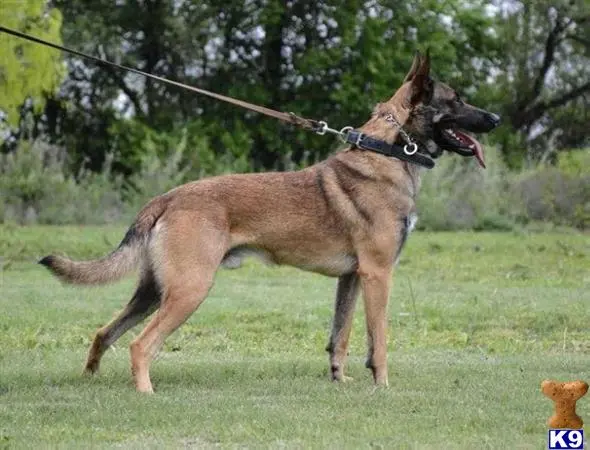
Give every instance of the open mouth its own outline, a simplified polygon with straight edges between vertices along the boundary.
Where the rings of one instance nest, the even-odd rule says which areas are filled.
[[[486,167],[485,165],[482,145],[472,136],[465,131],[456,129],[447,128],[440,131],[437,143],[443,149],[457,153],[463,156],[474,156],[482,168]]]

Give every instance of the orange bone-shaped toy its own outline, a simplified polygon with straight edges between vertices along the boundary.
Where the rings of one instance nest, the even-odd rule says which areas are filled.
[[[551,380],[546,380],[542,382],[541,387],[543,394],[551,399],[555,402],[555,414],[548,419],[547,423],[550,428],[567,429],[582,429],[583,421],[576,413],[576,401],[585,395],[589,387],[588,383],[580,380],[571,382],[559,382]]]

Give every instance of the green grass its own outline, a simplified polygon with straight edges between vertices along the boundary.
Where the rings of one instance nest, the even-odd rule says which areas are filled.
[[[389,363],[390,389],[374,389],[364,364],[365,336],[362,300],[357,308],[347,371],[355,380],[343,386],[329,383],[326,346],[331,318],[335,280],[287,268],[271,268],[250,260],[242,269],[220,271],[210,297],[179,331],[170,337],[152,368],[155,396],[136,395],[130,380],[128,344],[142,327],[129,331],[105,356],[99,376],[89,379],[80,374],[93,333],[119,310],[132,294],[134,279],[100,289],[64,287],[34,262],[38,257],[57,250],[75,257],[98,256],[111,249],[123,235],[124,228],[72,227],[0,227],[0,448],[213,448],[536,448],[546,448],[546,421],[552,412],[552,402],[540,393],[540,382],[547,377],[561,380],[590,379],[590,236],[576,233],[415,233],[410,239],[396,271],[390,302]],[[578,413],[590,422],[589,395],[578,402]]]

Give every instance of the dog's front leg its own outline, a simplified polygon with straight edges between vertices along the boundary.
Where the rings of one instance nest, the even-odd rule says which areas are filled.
[[[358,295],[359,287],[359,277],[357,273],[352,273],[341,276],[338,280],[338,283],[335,304],[335,310],[331,335],[329,343],[326,349],[330,354],[330,367],[332,380],[337,381],[345,381],[344,368],[348,350],[348,346],[356,300]]]
[[[375,384],[384,386],[388,386],[387,365],[387,346],[386,342],[387,324],[387,305],[389,294],[391,275],[391,267],[385,267],[373,265],[366,267],[360,267],[358,271],[360,278],[364,301],[367,330],[368,346],[368,354],[366,366],[372,370]]]

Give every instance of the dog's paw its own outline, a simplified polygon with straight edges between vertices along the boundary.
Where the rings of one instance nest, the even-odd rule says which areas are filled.
[[[98,373],[98,368],[99,370],[98,364],[90,364],[86,365],[83,371],[82,375],[86,377],[91,377]]]
[[[338,383],[346,383],[353,382],[355,378],[343,375],[341,375],[337,377],[332,376],[331,379],[333,382]]]

